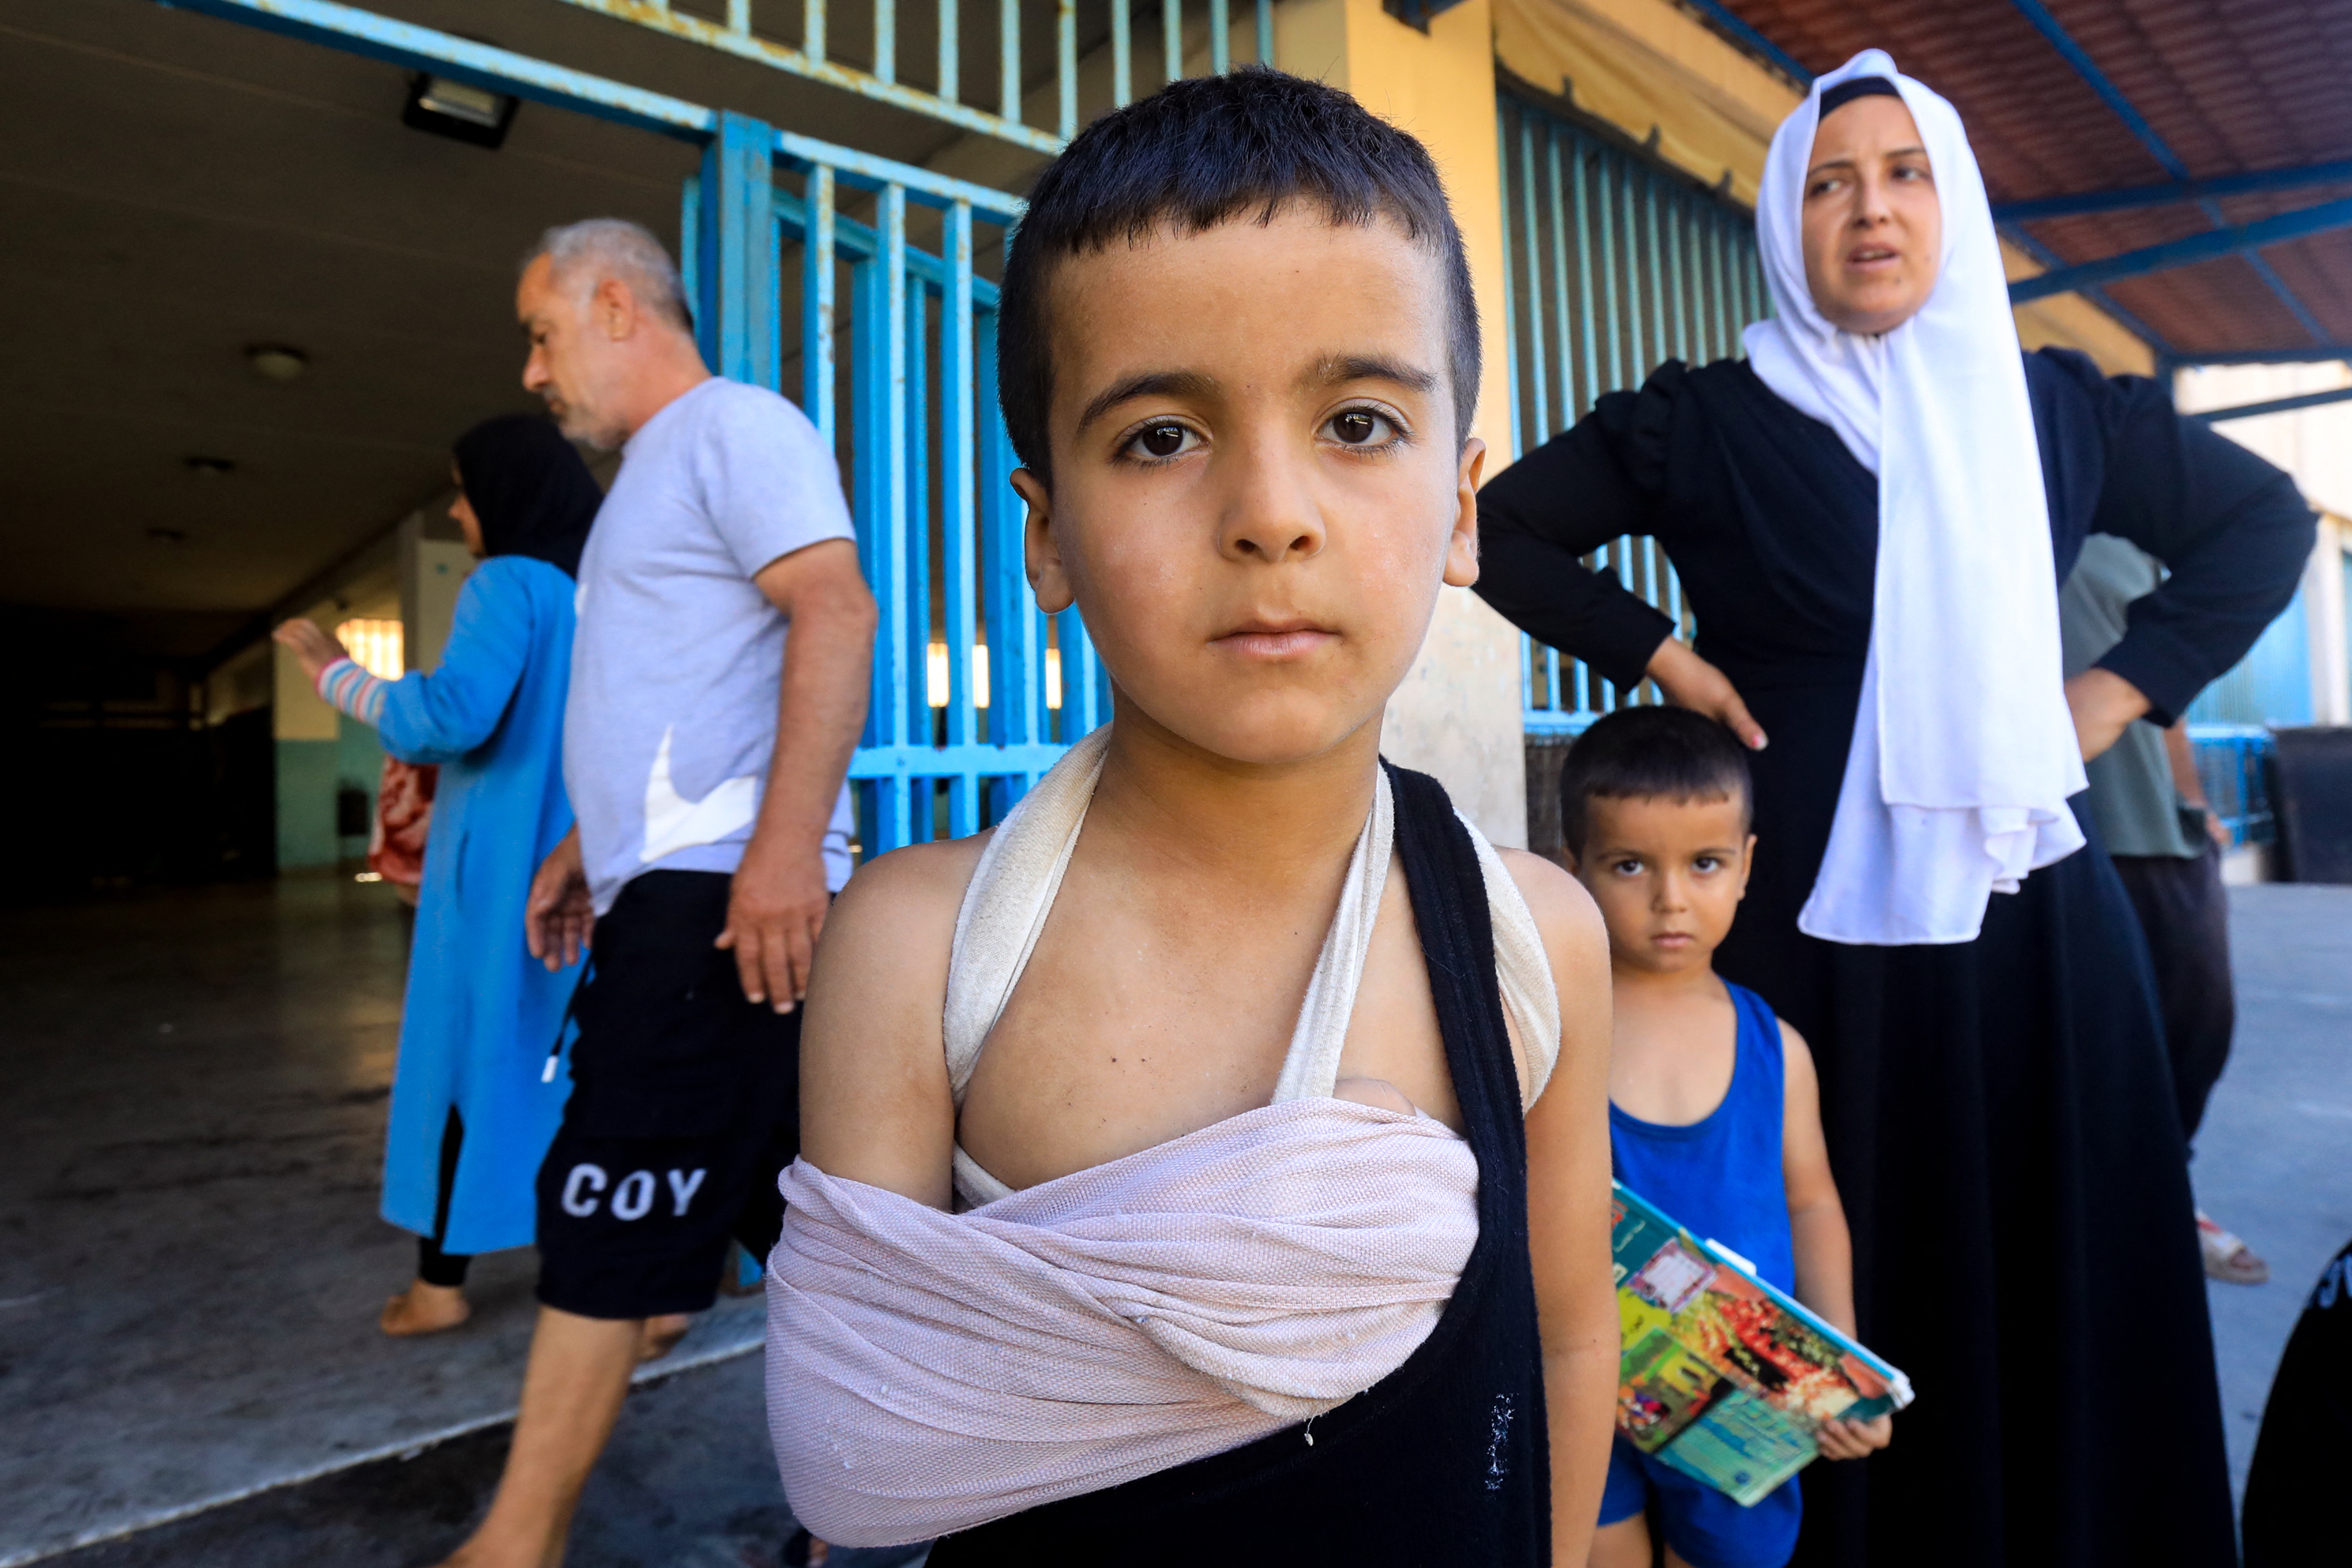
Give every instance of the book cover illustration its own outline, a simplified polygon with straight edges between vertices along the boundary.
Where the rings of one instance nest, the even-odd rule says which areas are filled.
[[[1752,1267],[1720,1244],[1697,1239],[1622,1185],[1612,1184],[1612,1248],[1622,1336],[1618,1426],[1640,1449],[1751,1506],[1819,1455],[1812,1435],[1823,1422],[1837,1418],[1868,1419],[1909,1404],[1913,1394],[1903,1373],[1754,1274]]]

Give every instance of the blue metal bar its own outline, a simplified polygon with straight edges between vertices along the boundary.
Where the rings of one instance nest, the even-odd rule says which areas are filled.
[[[1516,160],[1523,205],[1518,226],[1523,237],[1528,324],[1524,368],[1533,425],[1533,443],[1538,443],[1552,433],[1549,414],[1548,382],[1543,326],[1542,296],[1539,284],[1541,273],[1540,231],[1536,220],[1538,206],[1534,142],[1535,128],[1525,116],[1520,121]]]
[[[828,165],[812,169],[807,176],[806,217],[803,226],[803,265],[802,342],[804,412],[814,424],[827,450],[835,447],[835,316],[836,302],[834,172]]]
[[[897,0],[874,0],[873,75],[877,81],[885,85],[895,85],[897,81]]]
[[[1161,0],[1163,73],[1165,82],[1177,81],[1183,74],[1182,20],[1182,0]],[[1066,699],[1068,671],[1065,669],[1065,690]]]
[[[986,589],[984,608],[991,657],[990,740],[1003,746],[1047,742],[1045,700],[1045,625],[1026,587],[1024,566],[1023,522],[1009,479],[1014,463],[996,400],[982,398],[980,410],[979,506],[981,568]],[[979,385],[994,386],[997,374],[996,316],[991,310],[975,322]]]
[[[1056,0],[1056,41],[1058,132],[1065,142],[1076,135],[1079,121],[1077,70],[1076,0]]]
[[[1255,0],[1255,56],[1257,63],[1270,67],[1275,64],[1276,45],[1272,0]]]
[[[775,133],[778,153],[797,167],[831,166],[845,183],[877,193],[896,185],[907,198],[941,209],[961,201],[1000,221],[1016,218],[1024,208],[1021,198],[995,189],[781,130]]]
[[[400,66],[666,135],[700,141],[715,130],[716,114],[709,108],[326,0],[160,0],[168,6],[207,15]]]
[[[979,629],[977,591],[975,315],[971,279],[974,257],[971,210],[961,204],[950,210],[941,246],[956,282],[950,289],[941,316],[940,359],[943,426],[941,432],[943,617],[950,672],[946,742],[952,747],[980,742],[972,667]],[[961,780],[950,792],[950,833],[958,837],[978,831],[980,801],[976,786]],[[990,702],[1002,700],[1001,676],[992,668]]]
[[[960,0],[937,0],[937,59],[938,96],[944,104],[953,106],[959,104],[961,52],[960,38]]]
[[[778,384],[779,360],[772,189],[773,132],[767,125],[730,110],[721,112],[717,133],[706,147],[700,174],[697,250],[698,337],[704,358],[721,375],[773,389]]]
[[[2010,295],[2013,304],[2137,276],[2219,258],[2352,226],[2352,198],[2345,198],[2272,217],[2063,268],[2011,284]]]
[[[880,517],[890,557],[893,594],[885,604],[903,603],[914,595],[912,578],[926,563],[910,551],[908,380],[910,369],[908,354],[909,306],[906,258],[906,192],[896,184],[884,187],[877,216],[881,236],[882,320],[880,333],[885,354],[877,366],[883,426],[875,432],[883,449],[883,484]],[[928,665],[928,639],[898,616],[887,620],[892,646],[892,739],[912,741],[918,716],[928,718],[922,692]]]
[[[1038,774],[1049,770],[1067,748],[1049,742],[1014,745],[982,745],[938,747],[928,745],[878,745],[861,748],[856,754],[847,775],[854,780],[926,780],[962,773],[988,777]],[[877,847],[868,846],[868,855],[880,852]]]
[[[802,53],[812,66],[821,66],[825,63],[827,53],[827,0],[803,0],[803,24]]]
[[[1505,267],[1502,275],[1502,303],[1506,340],[1507,419],[1511,446],[1508,459],[1516,461],[1528,446],[1522,422],[1522,400],[1516,286],[1513,277],[1514,261],[1507,237],[1509,217],[1507,214]],[[1513,159],[1507,107],[1498,102],[1497,124],[1498,159],[1507,206],[1512,187]]]
[[[1546,159],[1546,209],[1549,221],[1552,265],[1549,307],[1554,335],[1551,359],[1558,371],[1559,429],[1572,425],[1579,413],[1575,389],[1574,348],[1566,210],[1569,188],[1563,178],[1558,127],[1546,123],[1541,141]]]
[[[1020,0],[999,0],[999,77],[1000,115],[1004,121],[1014,124],[1023,123]]]
[[[2248,195],[2292,190],[2320,184],[2352,183],[2352,161],[2336,161],[2184,182],[2179,181],[1994,204],[1992,210],[1997,223],[2006,224],[2135,209]]]
[[[2352,400],[2352,387],[2343,387],[2271,400],[2194,413],[2188,416],[2209,424],[2256,417],[2332,405]]]
[[[681,285],[688,292],[696,319],[697,337],[699,344],[701,318],[706,309],[700,295],[699,246],[701,181],[699,172],[682,180],[678,259]]]
[[[1123,108],[1133,100],[1132,50],[1132,20],[1130,13],[1130,0],[1110,0],[1113,84],[1112,89],[1114,108]]]
[[[2154,348],[2158,359],[2171,357],[2173,353],[2165,338],[2131,312],[2115,302],[2103,289],[2082,289],[2083,295]],[[2021,248],[2048,272],[2062,269],[2070,264],[2021,226],[2011,226],[2001,230],[2001,237]]]
[[[1580,134],[1570,133],[1578,254],[1579,333],[1583,374],[1582,395],[1575,411],[1578,416],[1589,411],[1601,395],[1593,313],[1594,300],[1591,236],[1588,207],[1588,159],[1585,140]],[[1555,136],[1565,133],[1556,129]]]
[[[1230,70],[1230,26],[1229,0],[1209,0],[1210,20],[1210,70],[1213,75],[1224,75]]]
[[[906,375],[903,403],[906,439],[900,458],[906,508],[904,531],[907,552],[906,587],[901,600],[889,610],[904,624],[910,661],[921,673],[910,681],[906,729],[909,735],[934,742],[941,738],[933,721],[930,682],[934,584],[931,568],[930,374],[929,290],[912,287],[906,291],[904,331]],[[953,680],[953,648],[950,647],[949,680]]]

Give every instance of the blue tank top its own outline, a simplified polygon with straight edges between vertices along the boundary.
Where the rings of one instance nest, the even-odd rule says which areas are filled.
[[[1734,1074],[1723,1100],[1706,1118],[1686,1126],[1662,1125],[1634,1118],[1612,1102],[1610,1111],[1613,1173],[1616,1179],[1700,1239],[1717,1241],[1752,1262],[1762,1279],[1786,1291],[1794,1292],[1793,1251],[1782,1167],[1785,1066],[1776,1016],[1759,994],[1726,981],[1738,1017]]]

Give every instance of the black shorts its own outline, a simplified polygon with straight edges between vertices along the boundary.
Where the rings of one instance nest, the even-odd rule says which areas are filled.
[[[619,1320],[704,1310],[713,1303],[730,1237],[763,1261],[781,1228],[777,1175],[797,1155],[799,1009],[782,1016],[744,997],[733,954],[712,946],[724,927],[731,878],[719,872],[656,870],[632,879],[594,929],[592,970],[579,998],[571,1099],[538,1176],[539,1300],[546,1305],[588,1318]]]

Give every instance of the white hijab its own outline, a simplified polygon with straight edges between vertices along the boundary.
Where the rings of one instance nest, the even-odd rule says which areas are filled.
[[[2027,873],[2069,855],[2085,842],[2066,801],[2086,783],[2063,687],[2057,597],[2042,466],[2000,250],[1980,174],[1954,107],[1872,48],[1822,77],[1773,137],[1757,208],[1759,247],[1777,316],[1747,327],[1744,342],[1757,374],[1782,399],[1829,426],[1879,481],[1880,521],[1871,639],[1856,722],[1828,847],[1799,928],[1826,941],[1878,945],[1959,942],[1978,937],[1990,892],[2014,892]],[[1822,89],[1864,76],[1893,81],[1918,126],[1941,202],[1944,251],[1934,292],[1916,316],[1881,337],[1856,336],[1829,324],[1810,296],[1801,246],[1801,209]]]

